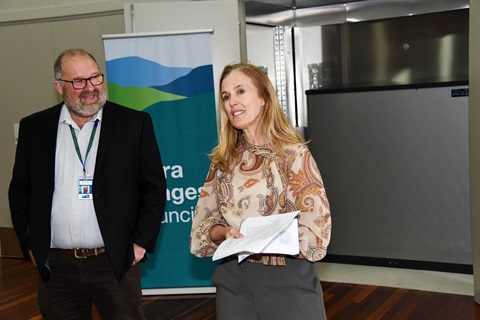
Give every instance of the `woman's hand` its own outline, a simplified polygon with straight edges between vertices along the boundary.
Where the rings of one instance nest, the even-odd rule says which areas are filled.
[[[242,238],[244,237],[242,233],[241,233],[236,229],[234,227],[228,226],[229,227],[224,227],[225,231],[225,239],[232,238]]]
[[[210,238],[215,244],[219,244],[222,242],[226,239],[231,238],[244,238],[243,234],[238,231],[238,230],[231,226],[227,226],[227,227],[220,225],[216,225],[211,228],[210,233]]]

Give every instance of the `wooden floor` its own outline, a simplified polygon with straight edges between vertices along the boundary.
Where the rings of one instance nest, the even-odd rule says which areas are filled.
[[[322,282],[328,320],[355,320],[377,319],[394,320],[398,319],[419,320],[461,320],[480,319],[480,305],[476,304],[471,296],[448,294],[374,286],[326,282]],[[0,319],[10,320],[41,319],[36,300],[37,276],[36,271],[31,263],[20,259],[6,258],[0,258],[0,272],[1,276],[0,291]],[[207,295],[145,296],[143,302],[147,319],[164,320],[178,319],[187,320],[215,320],[215,295]],[[93,319],[99,319],[95,313]]]

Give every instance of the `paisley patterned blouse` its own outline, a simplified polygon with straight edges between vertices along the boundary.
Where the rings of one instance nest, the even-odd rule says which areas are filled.
[[[259,147],[242,140],[239,145],[240,158],[231,173],[220,172],[211,165],[194,213],[190,242],[190,252],[199,257],[212,257],[218,246],[209,239],[210,228],[215,225],[232,226],[239,230],[243,220],[248,217],[274,215],[299,210],[298,223],[300,253],[296,258],[317,261],[322,259],[326,254],[331,232],[331,218],[329,204],[319,170],[310,152],[304,144],[289,145],[285,149],[287,156],[276,155],[267,147]],[[253,255],[248,258],[249,261],[262,263],[268,265],[285,265],[285,257],[281,255]]]

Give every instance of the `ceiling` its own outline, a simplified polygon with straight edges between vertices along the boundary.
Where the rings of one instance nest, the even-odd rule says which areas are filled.
[[[469,8],[469,0],[357,0],[244,0],[245,4],[245,13],[247,23],[270,25],[299,26],[320,25],[362,21],[413,15],[445,11]]]
[[[302,9],[318,7],[324,6],[339,5],[343,5],[347,3],[365,1],[367,0],[245,0],[246,10],[247,16],[252,15],[256,15],[269,14],[282,11],[296,9]]]

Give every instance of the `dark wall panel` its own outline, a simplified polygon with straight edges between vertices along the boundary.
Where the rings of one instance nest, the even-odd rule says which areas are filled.
[[[468,138],[468,96],[452,97],[452,89],[466,89],[467,85],[455,87],[410,88],[370,91],[331,92],[313,91],[308,92],[309,137],[311,141],[311,149],[321,171],[331,204],[333,227],[329,253],[337,255],[399,259],[459,264],[472,264],[469,195]]]

